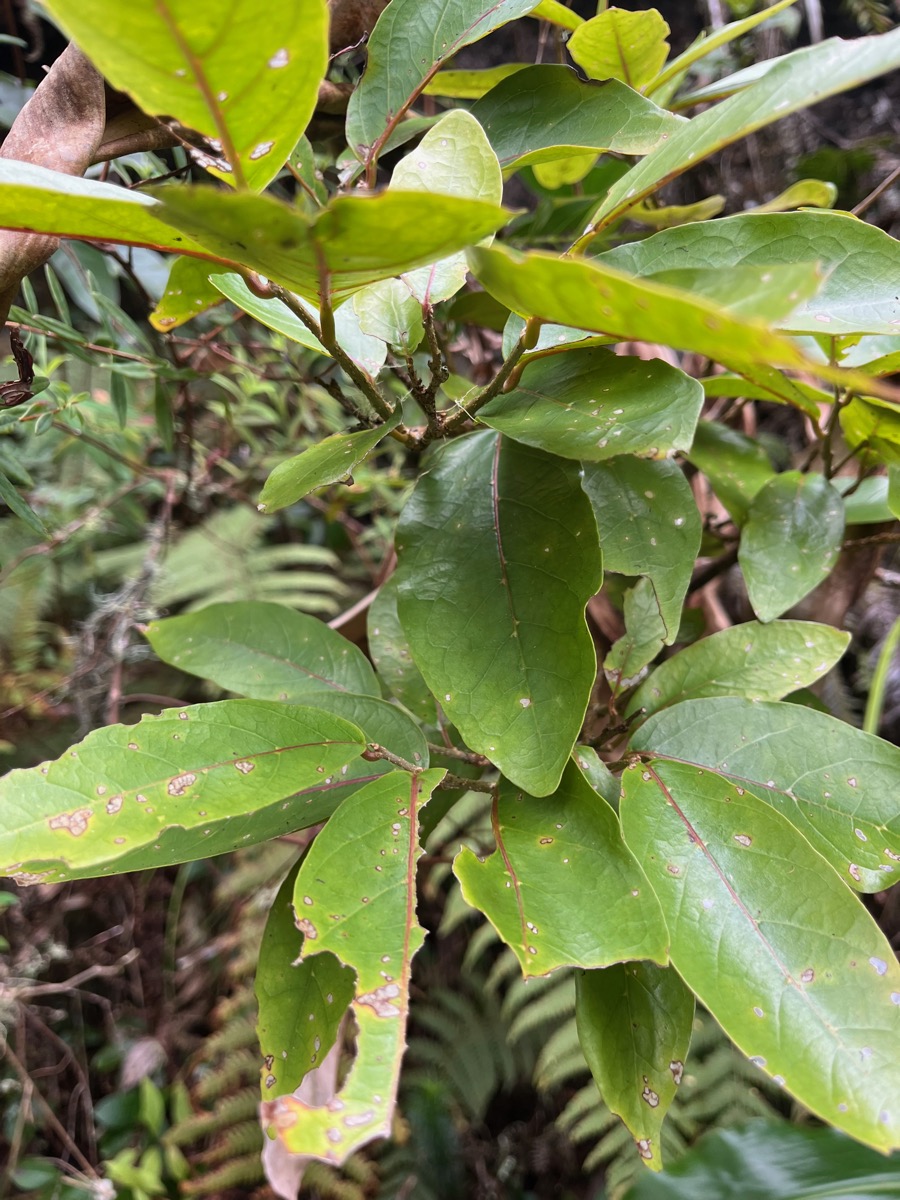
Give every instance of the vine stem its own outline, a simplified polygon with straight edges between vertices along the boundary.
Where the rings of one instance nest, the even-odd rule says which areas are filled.
[[[471,402],[443,423],[442,436],[449,436],[459,431],[461,427],[492,399],[501,392],[512,377],[523,355],[533,343],[535,334],[533,318],[526,324],[513,348],[502,364],[495,378],[478,392]]]
[[[367,746],[361,757],[367,761],[386,761],[402,770],[415,774],[420,774],[423,768],[395,754],[380,744],[371,742]],[[495,797],[498,785],[481,780],[471,780],[448,773],[438,786],[441,790],[460,789],[486,793]]]

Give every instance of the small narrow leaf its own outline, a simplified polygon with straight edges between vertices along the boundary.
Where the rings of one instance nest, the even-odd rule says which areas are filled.
[[[341,965],[333,954],[325,953],[297,962],[304,937],[297,928],[292,904],[296,879],[302,860],[298,860],[281,885],[269,913],[261,942],[254,984],[259,1010],[257,1029],[262,1057],[261,1088],[263,1102],[294,1091],[307,1073],[323,1059],[337,1038],[341,1020],[354,995],[354,976],[351,969]]]
[[[682,1079],[692,1031],[694,997],[674,970],[646,962],[628,962],[576,974],[576,1017],[579,1040],[600,1093],[607,1106],[623,1120],[635,1140],[638,1152],[644,1163],[656,1172],[662,1168],[661,1126]]]
[[[416,918],[416,863],[422,852],[419,845],[419,813],[445,772],[437,770],[411,775],[395,771],[361,790],[344,802],[317,838],[298,873],[293,896],[297,925],[304,935],[303,959],[307,962],[328,951],[356,973],[352,1010],[357,1024],[356,1058],[341,1090],[324,1108],[313,1108],[289,1094],[263,1105],[263,1120],[272,1125],[286,1150],[339,1164],[362,1145],[390,1133],[407,1024],[411,962],[425,935]]]
[[[599,531],[606,570],[629,576],[644,575],[649,578],[665,630],[664,643],[671,644],[677,635],[682,609],[700,544],[702,525],[690,486],[676,463],[667,460],[653,461],[624,456],[605,463],[586,465],[582,485],[592,504]]]
[[[566,353],[537,359],[526,366],[518,386],[494,398],[479,414],[480,421],[520,441],[558,455],[587,462],[598,462],[620,455],[643,453],[653,455],[690,447],[703,401],[703,390],[698,382],[665,362],[615,355],[602,348],[570,350]]]
[[[753,499],[742,531],[739,559],[753,608],[760,620],[770,622],[802,599],[830,573],[840,552],[844,527],[843,501],[835,488],[820,475],[789,471],[778,475],[763,486]]]
[[[572,69],[558,65],[535,65],[519,71],[500,82],[473,106],[472,113],[485,131],[505,172],[531,163],[551,161],[578,153],[612,151],[625,154],[641,155],[649,153],[686,124],[685,119],[665,111],[616,80],[599,83],[582,81]]]
[[[378,696],[380,692],[372,668],[360,650],[320,620],[275,603],[248,601],[210,605],[194,613],[155,621],[148,625],[144,634],[159,657],[182,670],[213,681],[223,688],[256,698],[289,701],[313,692],[332,690]]]
[[[210,280],[210,264],[204,260],[180,255],[172,264],[164,293],[149,317],[150,322],[156,330],[166,332],[183,324],[222,301],[222,293]]]
[[[436,453],[430,470],[421,477],[400,518],[397,535],[399,616],[417,666],[443,709],[471,748],[489,757],[514,783],[539,796],[554,792],[582,724],[595,673],[594,650],[584,619],[585,602],[599,589],[602,573],[596,528],[588,500],[580,488],[576,465],[485,431],[456,440]]]
[[[4,504],[36,534],[41,538],[46,537],[48,532],[43,523],[27,502],[23,500],[16,488],[4,473],[0,471],[0,503]]]
[[[440,96],[449,98],[473,100],[478,100],[500,82],[516,72],[526,68],[531,64],[523,63],[508,63],[485,69],[462,70],[450,69],[440,71],[432,77],[422,90],[422,94]]]
[[[658,11],[651,9],[635,13],[611,6],[579,26],[569,40],[567,48],[573,59],[592,80],[617,79],[640,92],[660,71],[667,59],[669,26]]]
[[[756,794],[783,813],[837,870],[848,884],[862,891],[876,892],[890,885],[900,870],[900,823],[894,798],[900,771],[900,749],[832,717],[799,705],[721,697],[686,701],[652,716],[632,737],[631,749],[672,757],[716,770],[741,786],[751,787]]]
[[[625,633],[614,643],[602,666],[615,694],[634,685],[639,679],[644,668],[660,653],[669,633],[663,621],[656,593],[651,580],[645,577],[626,592],[624,605]]]
[[[366,743],[359,729],[343,719],[312,708],[251,700],[233,700],[169,710],[133,725],[115,725],[96,730],[59,759],[27,770],[14,770],[0,780],[0,873],[14,877],[21,884],[45,883],[162,866],[208,856],[264,840],[303,826],[297,806],[285,799],[301,788],[315,785],[359,756]]]
[[[754,622],[731,627],[684,648],[675,656],[659,665],[629,700],[625,715],[640,712],[648,715],[688,699],[724,695],[741,696],[751,700],[780,700],[791,692],[810,685],[833,667],[850,644],[850,634],[825,625],[799,621],[774,621],[767,625]]]
[[[769,456],[761,445],[738,431],[716,422],[701,421],[698,425],[694,441],[687,457],[709,480],[718,496],[738,525],[745,521],[753,498],[776,473]]]
[[[622,823],[627,844],[645,868],[665,913],[671,935],[671,960],[680,975],[749,1058],[815,1113],[860,1140],[886,1152],[900,1144],[900,1095],[897,1088],[896,1049],[900,1035],[900,968],[887,941],[865,908],[786,818],[749,791],[712,772],[683,763],[653,761],[627,768],[623,776]]]
[[[396,699],[420,720],[432,726],[438,726],[438,720],[436,703],[413,659],[397,613],[397,577],[395,573],[382,585],[369,608],[367,624],[367,642],[378,676]]]
[[[503,784],[494,824],[496,851],[481,862],[470,848],[462,848],[453,865],[467,903],[483,912],[515,954],[525,976],[542,976],[561,966],[599,967],[630,958],[650,958],[661,963],[666,962],[667,932],[657,902],[637,862],[625,847],[614,810],[594,791],[574,762],[568,764],[559,788],[550,799],[537,799]]]
[[[273,512],[293,504],[317,488],[349,478],[354,468],[399,424],[399,412],[392,420],[373,429],[332,435],[298,455],[278,465],[269,476],[260,495],[260,511]]]

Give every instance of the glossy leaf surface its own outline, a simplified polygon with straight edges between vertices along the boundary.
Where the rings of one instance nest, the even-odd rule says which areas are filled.
[[[397,612],[397,577],[395,573],[380,587],[369,609],[367,625],[367,642],[378,676],[393,695],[412,713],[427,724],[437,725],[437,708],[435,700],[414,661]]]
[[[187,256],[180,256],[173,261],[164,293],[148,319],[155,329],[165,332],[180,326],[213,306],[222,302],[222,292],[209,280],[210,264],[204,260]]]
[[[741,92],[699,114],[613,186],[593,216],[592,223],[606,225],[653,191],[660,185],[725,146],[812,103],[858,85],[900,66],[900,29],[886,34],[848,41],[834,38],[786,55],[759,80]]]
[[[558,455],[587,462],[599,462],[617,455],[661,452],[690,447],[704,398],[700,383],[662,361],[615,355],[599,347],[540,358],[527,365],[517,386],[493,399],[479,414],[480,421],[520,441]]]
[[[599,967],[630,958],[651,958],[659,962],[667,961],[667,932],[658,904],[637,861],[625,846],[614,810],[595,792],[574,762],[570,762],[553,797],[538,799],[503,783],[494,828],[496,851],[481,862],[469,847],[462,848],[453,865],[467,903],[483,912],[515,954],[525,976],[541,976],[561,966]]]
[[[685,124],[684,119],[667,112],[614,79],[601,84],[581,80],[570,68],[558,65],[538,65],[525,68],[504,79],[473,106],[472,114],[484,129],[504,170],[514,169],[530,163],[548,162],[591,150],[597,154],[608,150],[628,154],[647,154]]]
[[[298,455],[278,465],[268,477],[260,495],[260,511],[272,512],[288,506],[301,499],[317,488],[348,478],[354,469],[389,433],[399,422],[399,415],[392,420],[373,429],[334,434],[317,443]]]
[[[291,701],[312,692],[333,690],[379,696],[379,689],[373,670],[360,649],[318,619],[277,604],[257,601],[242,601],[208,606],[194,613],[150,622],[145,635],[159,657],[180,669],[212,681],[228,690],[261,699]]]
[[[900,1143],[900,1097],[896,1069],[896,1048],[900,1031],[900,968],[885,938],[860,902],[787,819],[745,788],[689,764],[654,760],[625,769],[620,812],[626,843],[643,864],[667,917],[672,964],[744,1053],[811,1110],[858,1139],[885,1151]]]
[[[582,485],[592,504],[599,531],[606,569],[629,576],[644,575],[649,578],[665,630],[665,642],[670,644],[677,635],[681,612],[701,538],[701,522],[690,486],[676,463],[665,460],[653,461],[625,456],[585,467]]]
[[[626,715],[642,710],[648,715],[688,699],[727,695],[744,697],[749,700],[780,700],[791,692],[808,686],[827,672],[840,659],[850,642],[850,634],[819,623],[784,620],[763,624],[755,622],[733,626],[683,648],[676,656],[661,663],[633,695],[627,706]]]
[[[257,1026],[261,1055],[261,1093],[264,1101],[293,1091],[307,1073],[325,1057],[337,1037],[341,1020],[354,995],[354,977],[351,969],[341,965],[332,954],[322,954],[297,962],[304,937],[296,926],[293,905],[295,881],[300,865],[299,860],[282,883],[270,910],[261,942],[254,984],[259,1010]]]
[[[636,13],[612,7],[599,12],[597,16],[580,25],[569,40],[567,48],[573,59],[592,80],[617,79],[639,92],[657,75],[667,60],[669,48],[667,40],[670,28],[655,8]]]
[[[487,431],[456,440],[435,454],[402,513],[397,532],[399,617],[416,663],[441,706],[471,748],[489,757],[517,785],[543,796],[554,791],[581,726],[595,671],[594,649],[583,617],[586,602],[599,586],[602,575],[596,527],[590,505],[579,485],[577,466]]]
[[[362,162],[377,155],[381,145],[443,61],[453,56],[459,49],[478,40],[497,28],[529,12],[537,0],[394,0],[380,17],[369,39],[367,68],[360,84],[352,95],[347,115],[346,134],[348,144]]]
[[[647,962],[628,962],[576,975],[576,1016],[579,1040],[600,1093],[606,1105],[622,1119],[631,1132],[642,1160],[654,1171],[662,1168],[660,1129],[682,1078],[692,1031],[694,998],[674,969]]]
[[[852,887],[874,892],[890,885],[900,870],[900,820],[894,798],[900,763],[900,749],[832,717],[798,705],[721,697],[686,701],[652,716],[633,736],[630,747],[680,759],[719,771],[741,786],[746,786],[785,815]]]
[[[219,0],[158,0],[153,4],[136,4],[126,0],[79,0],[78,5],[52,0],[47,6],[63,28],[115,88],[128,93],[147,114],[171,118],[217,142],[226,163],[214,173],[233,183],[261,189],[274,178],[292,150],[314,111],[320,82],[328,66],[328,15],[325,0],[286,0],[264,21],[254,0],[233,0],[224,19]]]
[[[131,726],[115,725],[96,730],[57,760],[31,769],[12,771],[0,781],[0,871],[22,883],[40,883],[156,867],[206,857],[300,828],[296,805],[285,799],[304,786],[314,786],[359,756],[366,743],[356,725],[313,708],[250,700],[232,700],[169,710]]]
[[[835,488],[820,475],[789,471],[777,475],[762,487],[752,500],[742,532],[738,556],[753,608],[760,620],[769,621],[779,616],[803,598],[831,572],[841,548],[844,526],[843,501]]]
[[[418,835],[420,810],[445,773],[437,770],[411,775],[395,771],[364,788],[343,803],[313,844],[297,876],[293,904],[299,929],[304,933],[303,960],[329,951],[356,973],[352,1010],[357,1025],[356,1058],[338,1095],[323,1108],[312,1108],[294,1096],[282,1096],[263,1107],[263,1118],[274,1126],[281,1141],[292,1154],[308,1154],[332,1163],[342,1163],[356,1148],[390,1133],[406,1031],[411,963],[425,936],[416,918],[416,863],[421,854]]]
[[[794,332],[836,336],[863,333],[896,334],[900,323],[900,305],[894,284],[900,268],[900,249],[896,240],[878,228],[839,212],[802,212],[765,215],[752,213],[717,220],[713,238],[707,226],[695,225],[664,231],[642,242],[629,243],[599,256],[597,260],[644,277],[667,277],[671,271],[702,270],[727,280],[736,269],[751,267],[763,269],[819,264],[823,280],[814,297],[795,306],[787,315],[775,314],[774,323]]]
[[[517,253],[498,247],[475,247],[468,252],[470,268],[488,292],[519,314],[611,335],[620,340],[645,340],[698,351],[726,364],[757,361],[796,367],[804,361],[798,348],[786,338],[763,327],[759,322],[740,320],[709,301],[695,297],[689,292],[648,282],[589,261],[573,258],[563,259],[543,252]]]

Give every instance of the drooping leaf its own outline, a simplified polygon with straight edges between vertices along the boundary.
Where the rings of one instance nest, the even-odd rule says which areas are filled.
[[[443,62],[463,47],[478,40],[497,28],[529,12],[537,0],[418,0],[394,0],[381,15],[369,39],[366,71],[349,104],[346,128],[347,143],[361,161],[368,162],[376,158],[390,133]]]
[[[856,396],[840,412],[839,417],[841,429],[848,444],[865,462],[873,460],[893,467],[900,464],[900,413],[895,405],[880,402],[874,397],[861,398]]]
[[[775,470],[769,456],[761,445],[740,432],[716,422],[702,421],[698,424],[693,444],[687,456],[692,464],[702,471],[733,518],[739,524],[745,521],[753,498],[766,483],[774,477]]]
[[[829,181],[811,178],[799,180],[789,186],[771,200],[755,206],[752,210],[753,214],[776,213],[806,207],[829,209],[834,207],[838,194],[837,186]]]
[[[225,15],[216,0],[158,0],[152,5],[131,3],[127,0],[84,0],[75,5],[52,0],[46,5],[58,22],[114,87],[132,96],[139,108],[155,116],[169,117],[215,141],[225,162],[214,173],[231,182],[260,190],[274,178],[303,132],[315,108],[319,84],[328,66],[328,12],[325,0],[288,0],[264,21],[254,0],[234,0]]]
[[[318,619],[275,603],[248,601],[210,605],[194,613],[150,622],[144,634],[159,657],[180,669],[213,681],[223,688],[255,698],[292,701],[311,692],[333,690],[378,696],[380,692],[372,668],[359,649]]]
[[[543,20],[569,30],[576,30],[583,22],[583,18],[559,0],[541,0],[529,14],[532,18]]]
[[[367,640],[370,653],[379,677],[395,697],[411,712],[424,722],[433,726],[437,724],[437,711],[435,701],[414,661],[397,613],[397,577],[395,573],[382,585],[369,608],[367,627]]]
[[[725,373],[708,376],[701,380],[706,397],[741,397],[747,399],[761,399],[770,402],[789,403],[799,408],[818,422],[821,412],[820,405],[832,403],[832,394],[801,380],[792,378],[775,369],[762,364],[744,369],[741,375]],[[706,422],[706,429],[724,430],[723,437],[727,439],[728,434],[734,432],[728,427],[718,425],[714,422]]]
[[[486,430],[452,442],[437,453],[401,514],[397,533],[399,617],[416,663],[441,706],[471,748],[489,757],[514,783],[539,796],[554,792],[582,723],[595,672],[594,650],[584,619],[584,605],[599,586],[602,574],[596,528],[589,502],[579,486],[577,466]]]
[[[604,969],[576,974],[576,1016],[579,1040],[604,1103],[628,1126],[644,1163],[657,1172],[663,1167],[660,1133],[664,1118],[680,1084],[692,1032],[694,998],[674,969],[640,961],[615,964]]]
[[[641,242],[633,242],[600,255],[596,261],[648,278],[677,283],[671,272],[696,271],[712,280],[732,280],[732,272],[754,268],[764,273],[818,264],[822,281],[814,295],[787,309],[772,312],[772,323],[792,332],[835,336],[864,333],[896,334],[900,325],[900,303],[894,283],[900,267],[900,244],[878,228],[844,214],[831,212],[752,213],[730,216],[715,223],[715,236],[710,236],[710,226],[694,225],[663,231]]]
[[[835,38],[787,54],[750,87],[699,114],[669,138],[666,143],[646,157],[613,186],[591,218],[591,227],[604,227],[670,179],[729,144],[797,110],[900,67],[900,29],[886,34],[847,41]]]
[[[844,527],[843,502],[837,490],[820,475],[789,471],[778,475],[765,484],[753,498],[741,536],[739,559],[753,609],[764,623],[779,616],[804,597],[830,573],[840,552]]]
[[[637,683],[643,670],[660,652],[668,636],[674,638],[677,629],[671,634],[663,620],[656,592],[650,578],[644,577],[625,593],[624,608],[625,633],[613,644],[603,663],[604,672],[615,694]]]
[[[354,977],[351,969],[340,964],[333,954],[325,953],[297,962],[303,939],[297,927],[292,903],[296,879],[302,860],[298,860],[281,885],[269,913],[261,942],[254,983],[259,1009],[257,1026],[261,1055],[261,1091],[263,1101],[291,1092],[299,1085],[303,1077],[325,1057],[337,1037],[341,1020],[354,995]]]
[[[836,1200],[882,1200],[900,1189],[900,1163],[856,1143],[835,1129],[805,1126],[782,1121],[755,1121],[743,1127],[711,1131],[662,1175],[642,1176],[625,1194],[622,1200]]]
[[[686,124],[685,120],[658,107],[615,79],[602,83],[582,81],[569,67],[548,64],[527,67],[501,81],[473,106],[472,113],[486,132],[504,171],[589,151],[640,155],[649,153]]]
[[[627,844],[645,868],[662,905],[669,929],[671,960],[681,976],[745,1054],[811,1110],[862,1141],[886,1151],[900,1143],[896,1057],[900,1018],[900,969],[887,941],[863,906],[789,820],[751,792],[721,776],[685,763],[653,760],[627,768],[623,776],[622,825]]]
[[[605,463],[586,465],[582,485],[592,504],[599,531],[606,569],[629,576],[644,575],[649,578],[665,630],[665,644],[671,644],[677,634],[683,605],[701,538],[702,526],[690,486],[676,463],[666,460],[655,461],[624,456]]]
[[[574,762],[570,761],[552,798],[537,799],[503,783],[493,828],[497,845],[495,852],[481,862],[470,848],[462,848],[453,865],[467,903],[482,911],[514,952],[525,976],[539,976],[565,965],[593,968],[636,957],[666,962],[667,934],[659,907],[637,861],[625,847],[614,811],[591,787]]]
[[[463,70],[451,69],[439,71],[432,77],[422,90],[422,94],[459,99],[478,100],[505,78],[532,65],[525,62],[520,63],[508,63],[484,69]]]
[[[408,1014],[411,960],[423,942],[424,931],[416,919],[416,863],[419,856],[419,813],[445,772],[436,770],[411,775],[395,771],[362,789],[342,804],[315,841],[298,874],[293,898],[297,924],[304,936],[303,960],[329,952],[356,973],[352,1010],[357,1024],[356,1058],[338,1095],[323,1108],[312,1108],[294,1096],[282,1096],[263,1106],[263,1119],[272,1125],[286,1150],[339,1164],[367,1141],[390,1134]]]
[[[486,290],[518,314],[612,335],[618,340],[643,340],[697,351],[728,365],[750,362],[764,362],[784,366],[800,366],[804,361],[800,350],[787,338],[764,327],[759,321],[736,318],[716,304],[683,290],[643,280],[581,258],[561,258],[545,252],[518,253],[499,247],[475,247],[468,251],[469,266]]]
[[[540,358],[526,366],[517,387],[494,398],[479,414],[480,421],[524,443],[564,457],[589,462],[599,462],[620,455],[641,453],[654,454],[690,447],[703,401],[703,390],[697,381],[662,361],[614,355],[603,349],[593,348]]]
[[[209,279],[211,268],[209,263],[201,259],[181,255],[172,263],[165,291],[148,319],[156,330],[166,332],[183,324],[222,301],[222,293]]]
[[[900,871],[900,821],[894,797],[900,764],[900,749],[825,714],[800,705],[719,697],[689,700],[653,715],[632,737],[631,748],[679,759],[712,769],[747,787],[785,815],[853,888],[874,892],[889,886]]]
[[[255,295],[240,275],[232,273],[218,273],[210,276],[211,284],[236,305],[265,326],[318,353],[330,357],[330,353],[300,319],[279,299],[265,299]],[[386,360],[387,348],[385,342],[362,332],[351,299],[336,309],[334,314],[335,336],[342,349],[371,375],[376,375]],[[306,308],[315,322],[319,320],[319,311],[298,297],[298,302]]]
[[[290,505],[301,499],[317,488],[346,479],[357,465],[381,442],[400,421],[399,411],[394,418],[374,429],[334,434],[280,464],[271,472],[261,492],[259,505],[260,511],[273,512]]]
[[[301,788],[317,784],[359,756],[366,743],[356,725],[314,708],[250,700],[231,700],[170,710],[134,725],[116,725],[96,730],[59,759],[31,769],[12,771],[0,781],[0,872],[24,884],[73,879],[162,866],[209,856],[300,828],[296,805],[285,799]]]
[[[667,59],[669,26],[658,11],[651,9],[634,13],[611,6],[579,26],[567,43],[568,52],[589,78],[598,80],[617,79],[640,92],[660,71]]]
[[[625,715],[642,711],[647,715],[689,699],[712,696],[736,695],[751,700],[780,700],[791,692],[810,685],[834,666],[849,645],[851,635],[830,626],[800,621],[774,621],[767,625],[754,622],[731,627],[684,648],[675,656],[660,664],[629,700]]]

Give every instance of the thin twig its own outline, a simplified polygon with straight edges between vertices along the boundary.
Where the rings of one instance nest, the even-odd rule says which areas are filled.
[[[494,379],[477,393],[475,397],[463,408],[443,422],[442,436],[449,436],[457,432],[476,415],[478,411],[503,390],[505,383],[509,380],[523,355],[526,351],[531,337],[531,332],[526,325],[510,353],[504,361]]]

